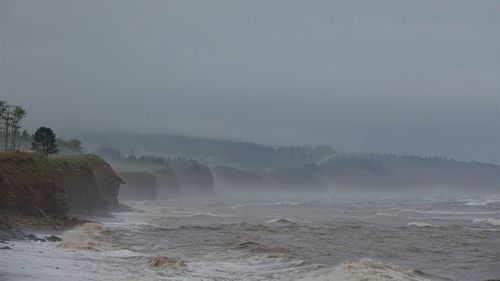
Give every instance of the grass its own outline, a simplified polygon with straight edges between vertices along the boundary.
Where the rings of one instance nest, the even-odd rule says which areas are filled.
[[[48,157],[45,157],[41,155],[25,152],[0,152],[0,172],[4,172],[8,174],[14,173],[18,170],[20,165],[23,166],[25,165],[31,169],[32,174],[36,177],[41,177],[46,175],[49,170],[54,169],[61,169],[67,167],[75,168],[76,169],[85,167],[89,164],[94,165],[107,165],[107,163],[96,155],[88,154],[90,155],[52,155]]]

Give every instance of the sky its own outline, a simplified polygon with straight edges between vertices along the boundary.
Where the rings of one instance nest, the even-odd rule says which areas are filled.
[[[500,163],[500,1],[421,0],[417,1],[383,0],[373,1],[265,0],[194,0],[190,1],[146,0],[0,0],[0,99],[25,107],[29,113],[23,125],[31,131],[42,125],[52,127],[58,135],[70,137],[95,130],[108,130],[147,133],[171,133],[218,138],[226,138],[282,145],[328,144],[345,151],[382,152],[440,156],[458,159]]]

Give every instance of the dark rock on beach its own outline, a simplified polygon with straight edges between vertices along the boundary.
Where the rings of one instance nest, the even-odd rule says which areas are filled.
[[[54,235],[46,237],[45,236],[45,240],[48,242],[59,242],[63,240],[59,237]]]

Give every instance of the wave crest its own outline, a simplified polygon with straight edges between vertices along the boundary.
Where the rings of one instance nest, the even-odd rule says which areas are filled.
[[[480,219],[474,219],[473,222],[476,223],[487,223],[496,226],[500,226],[500,219],[496,218],[482,218]]]
[[[272,219],[265,222],[269,224],[276,223],[280,223],[285,224],[294,223],[296,222],[290,219],[284,218],[274,218],[276,219]]]
[[[76,227],[72,230],[66,234],[62,236],[62,242],[60,242],[59,246],[66,248],[82,250],[96,250],[116,248],[119,246],[117,239],[112,230],[100,224],[96,223],[86,223]]]
[[[368,259],[363,259],[359,261],[351,263],[346,263],[327,269],[322,269],[313,271],[298,279],[295,281],[360,281],[364,280],[377,281],[387,281],[391,280],[410,281],[425,281],[430,280],[423,277],[424,274],[420,271],[416,270],[408,270],[392,264],[386,264]]]
[[[417,221],[412,221],[414,222],[410,222],[406,225],[408,226],[421,227],[431,227],[436,226],[425,222]]]

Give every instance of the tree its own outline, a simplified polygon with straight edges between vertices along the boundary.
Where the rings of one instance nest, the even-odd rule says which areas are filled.
[[[10,105],[8,105],[6,101],[0,101],[0,116],[2,123],[3,127],[4,141],[4,151],[8,151],[9,145],[9,138],[11,122],[12,118],[11,113],[11,109]]]
[[[16,140],[19,135],[19,130],[21,127],[21,123],[22,119],[26,116],[26,111],[22,107],[18,106],[13,106],[9,105],[6,101],[0,101],[0,122],[2,131],[1,133],[3,136],[4,151],[12,150],[12,151],[16,149]]]
[[[26,110],[25,110],[20,106],[14,106],[12,110],[11,129],[11,148],[13,151],[16,150],[16,139],[19,134],[19,130],[21,127],[21,123],[22,119],[26,116]]]
[[[32,136],[29,134],[27,130],[23,130],[19,137],[19,147],[21,147],[21,149],[27,149],[27,147],[31,144],[32,140]]]
[[[56,141],[56,137],[52,129],[45,127],[41,127],[36,130],[33,139],[32,148],[35,152],[43,155],[47,157],[50,154],[54,154],[58,152]]]
[[[66,141],[62,139],[57,139],[56,142],[61,153],[74,154],[81,154],[83,149],[81,141],[77,139],[68,140]]]
[[[1,135],[2,135],[6,136],[7,132],[7,128],[5,123],[7,110],[8,110],[8,105],[6,101],[0,100],[0,125],[1,125],[0,129]]]

